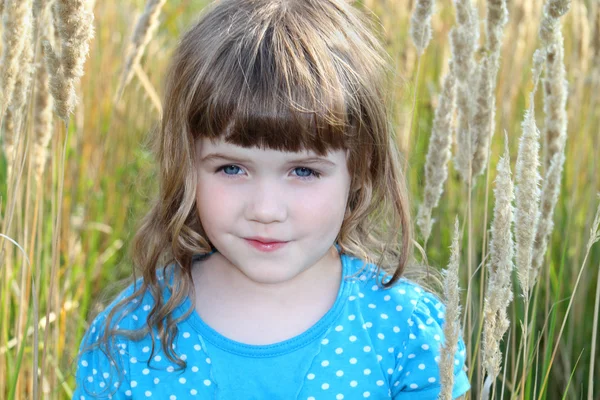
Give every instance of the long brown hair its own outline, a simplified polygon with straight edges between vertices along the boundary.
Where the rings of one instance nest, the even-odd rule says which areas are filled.
[[[108,314],[103,338],[105,342],[118,331],[110,329],[111,321],[126,305],[149,290],[155,301],[143,330],[118,332],[136,340],[157,329],[163,350],[169,359],[183,368],[185,362],[177,358],[171,346],[177,334],[177,323],[191,312],[176,320],[170,315],[193,290],[191,271],[193,255],[210,252],[211,246],[196,212],[195,197],[197,181],[194,166],[194,145],[198,139],[223,137],[230,143],[248,147],[256,146],[284,151],[312,150],[322,155],[332,148],[349,150],[348,165],[352,180],[346,213],[337,241],[343,251],[376,265],[393,275],[383,286],[388,289],[401,277],[411,257],[412,233],[407,187],[389,117],[391,63],[376,34],[374,21],[344,0],[220,0],[206,7],[201,18],[183,37],[173,56],[166,79],[163,117],[154,137],[155,152],[159,167],[159,195],[136,234],[131,247],[135,268],[143,278],[139,289],[119,302]],[[174,265],[172,295],[165,301],[157,276],[157,269]]]

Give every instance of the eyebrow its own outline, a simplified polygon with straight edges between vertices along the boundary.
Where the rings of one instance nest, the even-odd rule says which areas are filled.
[[[248,159],[240,158],[220,153],[210,153],[202,158],[200,162],[206,162],[214,160],[222,160],[235,162],[242,163],[252,163],[252,161]],[[319,157],[308,157],[304,158],[300,158],[288,161],[287,164],[323,164],[332,166],[336,166],[335,163],[325,158]]]

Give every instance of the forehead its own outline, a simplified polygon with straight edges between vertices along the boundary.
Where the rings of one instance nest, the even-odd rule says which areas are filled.
[[[330,160],[336,162],[341,162],[346,160],[348,154],[347,150],[337,149],[339,150],[332,149],[328,150],[325,154],[321,155],[314,151],[309,149],[304,149],[297,151],[278,150],[269,148],[262,148],[258,146],[241,146],[227,141],[221,137],[215,139],[203,137],[197,139],[196,144],[196,152],[199,160],[211,154],[217,153],[234,157],[242,157],[255,159],[259,161],[264,158],[286,160],[304,158],[321,158]]]

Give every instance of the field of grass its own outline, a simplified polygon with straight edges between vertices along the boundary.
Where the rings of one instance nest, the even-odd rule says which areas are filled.
[[[119,101],[115,99],[137,18],[143,13],[146,1],[95,2],[85,2],[93,10],[95,35],[90,43],[83,76],[73,82],[79,102],[66,123],[56,115],[46,126],[39,118],[38,83],[23,91],[23,104],[9,103],[0,110],[2,117],[0,173],[0,399],[71,399],[78,346],[91,318],[125,286],[132,271],[127,247],[157,188],[153,158],[146,141],[160,119],[163,74],[176,41],[207,3],[202,0],[168,0],[159,14],[157,28]],[[558,28],[564,37],[564,66],[568,85],[565,159],[556,206],[551,217],[554,225],[535,286],[526,300],[515,270],[510,285],[515,296],[506,311],[510,324],[500,343],[502,367],[495,381],[494,398],[553,399],[600,399],[600,357],[598,349],[600,245],[592,241],[600,187],[600,1],[596,0],[572,0]],[[517,176],[517,157],[526,111],[531,105],[533,54],[542,44],[538,35],[545,0],[515,0],[508,3],[508,21],[504,29],[495,92],[495,127],[490,147],[489,162],[482,175],[472,178],[471,190],[453,161],[459,145],[454,143],[439,205],[432,210],[433,225],[427,242],[417,234],[416,258],[440,269],[448,265],[455,217],[460,221],[460,292],[472,390],[468,398],[481,399],[484,382],[482,335],[495,199],[494,189],[499,161],[507,144],[513,183]],[[362,0],[356,6],[370,9],[382,25],[382,38],[396,65],[393,117],[399,145],[405,156],[414,217],[424,200],[426,157],[451,53],[449,34],[456,22],[454,2],[438,2],[431,22],[432,38],[420,58],[409,33],[414,0]],[[48,38],[58,50],[61,38],[53,36],[50,7],[34,14],[33,63],[19,64],[17,78],[31,68],[34,79],[43,65],[42,38]],[[540,189],[548,169],[545,136],[549,114],[561,111],[545,106],[544,87],[550,88],[545,69],[534,97],[535,119],[540,132]],[[6,92],[11,26],[7,13],[19,4],[33,4],[33,0],[0,0],[4,10],[0,90]],[[487,56],[485,23],[487,0],[474,3],[479,9],[481,35],[474,60]],[[49,134],[48,162],[40,162],[39,129]]]

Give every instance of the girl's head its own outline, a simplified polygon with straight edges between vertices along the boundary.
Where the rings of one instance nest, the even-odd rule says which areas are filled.
[[[412,241],[407,192],[388,116],[388,56],[371,29],[371,22],[345,0],[220,0],[208,6],[200,20],[183,37],[174,54],[166,80],[163,118],[155,140],[159,172],[159,196],[135,237],[132,250],[134,262],[145,278],[142,290],[149,288],[157,301],[156,312],[150,314],[149,326],[162,326],[162,320],[181,303],[191,288],[191,261],[194,254],[210,252],[214,248],[239,262],[249,253],[239,253],[245,237],[260,236],[293,243],[282,253],[292,269],[303,268],[337,242],[343,251],[371,262],[395,274],[385,286],[391,285],[400,277],[410,255]],[[164,305],[156,277],[156,268],[174,263],[177,267],[174,277],[177,287]],[[329,160],[317,163],[291,161],[311,157]],[[286,271],[277,276],[263,275],[259,279],[285,279]],[[320,178],[313,177],[311,169],[321,174]],[[175,324],[168,320],[167,331]],[[225,159],[214,156],[221,152]]]

